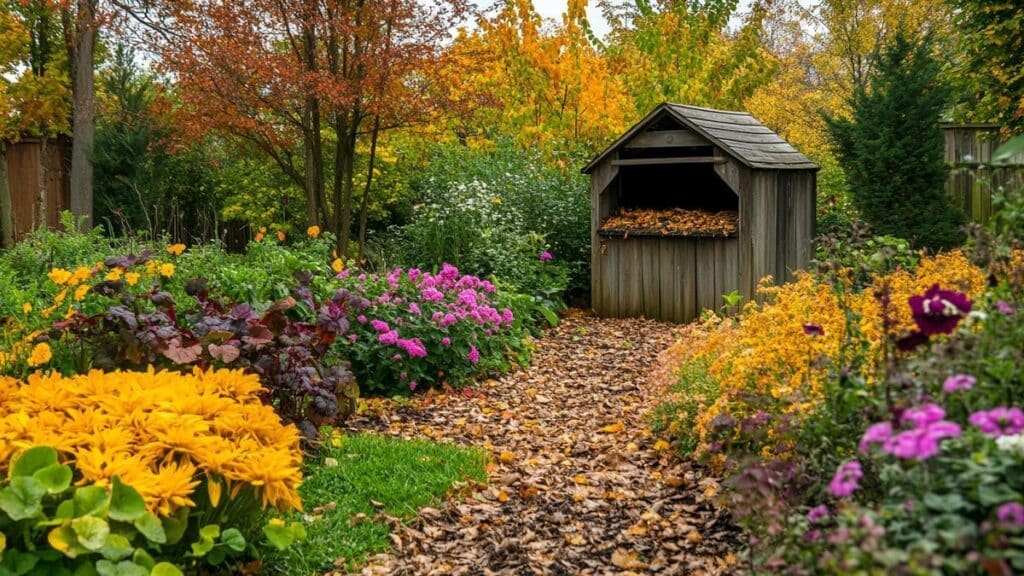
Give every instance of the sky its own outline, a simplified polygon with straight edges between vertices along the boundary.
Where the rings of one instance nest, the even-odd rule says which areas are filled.
[[[540,15],[546,19],[551,19],[560,22],[567,5],[567,0],[533,0],[534,7]],[[596,6],[596,0],[589,0],[587,10],[587,17],[595,34],[599,37],[603,37],[608,30],[608,25],[602,16],[599,7]],[[745,12],[750,6],[753,0],[741,0],[737,8],[737,12]]]

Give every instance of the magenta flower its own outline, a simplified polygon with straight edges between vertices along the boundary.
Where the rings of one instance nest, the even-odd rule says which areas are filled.
[[[457,301],[470,309],[475,309],[478,305],[476,290],[470,289],[465,289],[460,292],[457,298]]]
[[[976,382],[976,378],[970,375],[962,374],[957,374],[947,378],[943,384],[943,391],[946,393],[953,393],[959,391],[963,391],[970,390]]]
[[[552,254],[551,256],[550,252],[545,251],[540,254],[540,261],[544,262],[549,261],[552,259]]]
[[[823,336],[825,333],[824,328],[820,324],[812,323],[803,323],[803,330],[806,335],[813,336]]]
[[[841,498],[851,495],[859,486],[859,481],[863,476],[862,468],[859,462],[855,460],[851,460],[846,462],[839,466],[833,478],[828,485],[829,492],[836,498]]]
[[[444,294],[435,288],[431,287],[423,290],[420,295],[423,300],[428,302],[435,301],[439,301],[444,298]]]
[[[912,423],[917,428],[923,428],[933,423],[938,422],[944,419],[946,414],[943,408],[934,403],[929,403],[916,408],[910,409],[905,412],[902,417],[903,421]]]
[[[923,334],[927,336],[951,333],[963,317],[970,312],[972,304],[967,296],[959,292],[940,289],[937,283],[923,295],[911,296],[908,300],[915,322]]]
[[[441,342],[443,346],[447,347],[451,345],[451,338],[447,337],[443,337]]]
[[[420,315],[421,311],[418,305],[414,302],[410,303],[408,307],[408,311],[412,314],[416,315]]]
[[[945,438],[951,438],[960,437],[961,429],[958,424],[946,421],[930,423],[926,426],[902,432],[894,436],[884,443],[883,450],[898,458],[924,461],[938,454],[941,440]]]
[[[381,333],[390,331],[390,327],[387,323],[379,319],[375,319],[371,321],[371,325],[376,332]]]
[[[997,518],[1001,526],[1008,528],[1019,528],[1024,527],[1024,507],[1020,503],[1011,501],[1003,504],[997,509]]]
[[[471,364],[476,364],[479,360],[479,352],[474,345],[470,345],[470,351],[468,355],[468,359]]]
[[[414,338],[412,339],[400,339],[397,341],[397,345],[406,351],[410,357],[419,358],[427,357],[427,351],[422,341],[418,338]]]
[[[995,437],[1018,434],[1024,430],[1024,411],[1017,407],[1004,407],[1000,406],[987,411],[982,410],[974,413],[969,417],[969,423],[978,428],[985,434]]]
[[[393,345],[397,343],[399,338],[398,332],[393,330],[389,330],[389,331],[378,334],[378,340],[381,344],[388,345]]]
[[[502,321],[505,323],[512,323],[514,320],[514,316],[513,312],[509,308],[505,308],[502,312]]]
[[[1011,315],[1016,312],[1016,308],[1011,304],[1003,300],[999,300],[996,304],[998,311],[1005,315]]]
[[[351,344],[354,344],[358,339],[358,335],[356,334],[348,334],[348,339]]]
[[[364,315],[360,315],[357,317],[357,321],[361,324],[365,324],[367,321],[367,317]]]
[[[874,424],[867,428],[859,444],[859,449],[861,453],[867,453],[871,446],[875,444],[882,445],[891,438],[893,433],[892,424],[889,422],[880,422]]]
[[[408,384],[411,391],[415,391],[415,388],[416,390],[418,384],[415,380],[411,380]]]
[[[456,316],[450,313],[446,313],[442,318],[440,322],[440,327],[446,327],[456,323],[457,321]]]
[[[810,509],[807,514],[808,521],[812,524],[816,524],[828,518],[829,516],[829,510],[827,506],[823,504]]]

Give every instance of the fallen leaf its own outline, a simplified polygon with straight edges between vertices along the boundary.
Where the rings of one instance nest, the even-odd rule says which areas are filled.
[[[509,464],[514,462],[516,459],[515,454],[509,451],[502,451],[499,456],[499,460],[503,463]]]
[[[582,535],[578,534],[565,534],[564,537],[566,542],[571,545],[576,546],[581,546],[586,544],[586,540]]]
[[[660,439],[656,441],[653,447],[655,451],[667,451],[670,447],[670,443],[664,439]]]
[[[508,502],[509,498],[508,493],[504,490],[499,490],[496,496],[496,498],[499,502],[504,503]]]
[[[618,547],[612,554],[611,560],[612,564],[621,569],[626,570],[639,570],[647,568],[647,564],[639,560],[637,552],[628,552]]]
[[[601,430],[603,432],[615,434],[622,432],[624,428],[624,424],[620,421],[613,424],[602,427]]]

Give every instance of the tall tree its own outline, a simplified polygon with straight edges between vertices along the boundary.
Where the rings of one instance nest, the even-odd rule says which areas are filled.
[[[70,180],[70,209],[73,214],[84,218],[86,227],[91,226],[93,213],[93,164],[92,157],[95,141],[95,111],[94,56],[98,25],[97,0],[74,0],[74,7],[69,3],[62,7],[66,40],[70,53],[69,61],[71,66],[73,111],[72,122],[72,156]]]
[[[940,79],[940,66],[933,57],[928,39],[912,40],[897,32],[890,45],[884,47],[872,57],[871,70],[863,84],[856,86],[849,103],[851,112],[849,118],[828,117],[827,123],[838,152],[840,162],[848,176],[856,207],[876,233],[908,238],[915,246],[936,249],[950,248],[963,242],[964,215],[952,205],[943,188],[947,176],[943,158],[944,141],[938,123],[949,101],[950,90]]]
[[[309,223],[322,222],[339,235],[338,253],[347,256],[352,225],[352,201],[356,147],[379,116],[381,131],[414,123],[436,110],[422,70],[430,66],[464,8],[462,0],[438,0],[434,3],[411,0],[250,0],[230,1],[168,0],[163,6],[170,17],[158,40],[164,66],[179,79],[182,125],[194,135],[215,131],[249,142],[265,154],[304,191]],[[331,179],[329,194],[325,180]]]

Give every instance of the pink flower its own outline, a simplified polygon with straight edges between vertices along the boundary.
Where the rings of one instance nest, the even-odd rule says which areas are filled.
[[[420,295],[422,300],[430,302],[442,300],[444,298],[444,294],[435,288],[431,287],[423,290]]]
[[[415,380],[411,380],[408,384],[411,391],[415,391],[416,387],[417,389],[418,384]]]
[[[1008,528],[1017,528],[1024,527],[1024,506],[1017,502],[1006,502],[997,509],[997,518],[1001,526]]]
[[[479,360],[479,352],[474,345],[470,345],[470,351],[468,355],[468,359],[471,364],[476,364]]]
[[[371,321],[371,325],[375,331],[379,333],[388,332],[390,329],[389,325],[385,322],[379,319],[375,319]]]
[[[396,344],[399,338],[398,332],[393,330],[389,330],[391,331],[384,332],[378,335],[378,341],[382,344],[388,345],[392,345]]]
[[[940,441],[945,438],[953,438],[961,436],[961,428],[957,423],[945,421],[931,423],[924,427],[904,431],[885,442],[883,450],[899,458],[923,461],[938,454]]]
[[[919,407],[907,410],[902,417],[903,421],[912,423],[916,428],[922,428],[939,421],[945,418],[946,413],[943,408],[933,403],[929,403]]]
[[[963,317],[971,311],[972,304],[967,296],[959,292],[947,290],[943,290],[936,284],[923,295],[911,296],[908,301],[915,321],[922,333],[927,336],[951,333]]]
[[[451,345],[451,338],[447,337],[443,337],[441,342],[443,346],[447,347]]]
[[[829,510],[827,505],[823,504],[810,509],[807,514],[808,521],[812,524],[816,524],[828,518],[829,516]]]
[[[1016,308],[1011,304],[1003,300],[999,300],[996,304],[996,308],[1004,315],[1011,315],[1016,312]]]
[[[477,308],[478,304],[476,291],[472,289],[465,289],[459,293],[457,301],[462,304],[471,309]]]
[[[514,316],[513,312],[509,308],[505,308],[502,312],[502,322],[509,324],[514,321]]]
[[[357,321],[361,324],[365,324],[367,321],[367,317],[364,315],[360,315],[357,317]]]
[[[408,307],[408,311],[412,314],[416,315],[420,315],[421,311],[418,305],[414,302],[410,303]]]
[[[397,345],[406,351],[410,357],[419,358],[427,357],[427,351],[421,340],[417,338],[411,339],[400,339],[397,341]]]
[[[859,462],[855,460],[851,460],[846,462],[839,466],[833,478],[828,485],[828,489],[831,494],[839,499],[850,495],[859,487],[859,481],[863,476],[862,468]]]
[[[552,260],[552,256],[549,251],[545,251],[541,253],[539,257],[540,261],[544,262]]]
[[[859,450],[863,453],[867,454],[872,444],[883,444],[891,438],[893,431],[891,422],[880,422],[872,425],[866,430],[859,444]]]
[[[1000,437],[1006,435],[1014,435],[1024,431],[1024,411],[1017,407],[1004,407],[1000,406],[987,411],[979,411],[972,414],[969,418],[969,423],[978,428],[984,433],[994,437]]]
[[[953,393],[959,391],[963,391],[970,390],[976,382],[976,378],[970,375],[962,374],[956,374],[946,379],[943,384],[943,391],[946,393]]]
[[[358,339],[358,335],[356,334],[348,334],[348,339],[351,344],[354,344]]]
[[[446,327],[456,323],[458,318],[452,314],[447,312],[442,318],[440,322],[440,327]]]

